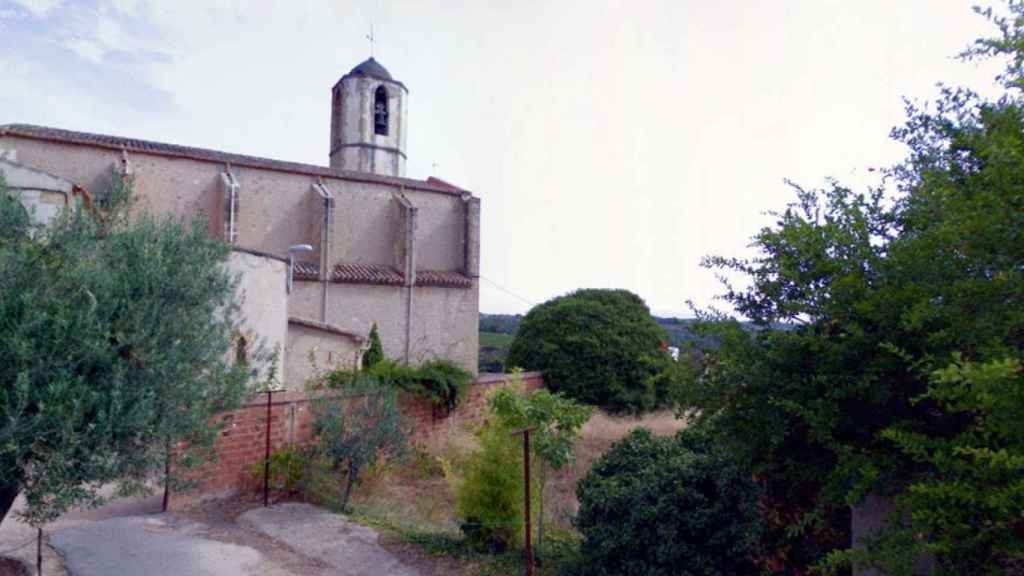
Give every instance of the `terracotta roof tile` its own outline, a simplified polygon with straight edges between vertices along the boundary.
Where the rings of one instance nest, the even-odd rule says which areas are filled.
[[[337,263],[334,268],[331,277],[331,282],[344,283],[400,286],[404,285],[404,275],[393,267],[384,265],[343,263]],[[449,271],[419,270],[416,276],[416,286],[431,286],[466,289],[473,287],[473,279],[459,272]],[[319,266],[314,263],[305,263],[295,262],[294,280],[310,280],[315,281],[319,279]]]
[[[459,272],[421,270],[416,272],[416,286],[435,286],[453,288],[460,288],[464,289],[472,287],[473,283],[472,279]]]
[[[82,132],[25,124],[0,125],[0,137],[10,135],[27,138],[112,149],[133,151],[152,154],[231,164],[263,169],[356,181],[378,183],[452,195],[458,195],[465,192],[447,183],[428,180],[419,180],[351,171],[336,170],[328,167],[256,157],[219,151],[144,140]]]
[[[293,280],[319,280],[319,264],[314,263],[294,262]]]
[[[405,282],[402,274],[390,266],[376,265],[339,263],[334,268],[331,278],[333,282],[385,285],[393,285],[400,286]]]

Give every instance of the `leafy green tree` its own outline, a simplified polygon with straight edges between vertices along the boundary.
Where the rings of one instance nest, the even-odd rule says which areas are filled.
[[[761,523],[757,513],[759,488],[746,469],[727,453],[717,448],[713,439],[700,429],[683,430],[674,437],[656,437],[648,429],[638,428],[603,455],[576,487],[580,508],[575,522],[584,539],[581,548],[584,574],[595,576],[628,575],[675,576],[753,576],[761,573],[756,563],[759,550]]]
[[[706,349],[705,363],[680,394],[680,405],[714,426],[724,443],[749,460],[767,488],[763,504],[769,516],[784,520],[770,527],[769,540],[790,562],[803,565],[845,545],[844,510],[871,492],[895,496],[909,522],[892,531],[895,537],[938,553],[939,568],[955,573],[997,573],[998,553],[1019,555],[1019,526],[1001,533],[1012,545],[974,526],[1005,526],[1005,517],[992,502],[1002,501],[1020,521],[1021,504],[1012,488],[999,482],[1009,469],[984,467],[988,453],[1012,455],[1020,430],[1008,430],[1001,436],[988,428],[992,405],[1012,404],[1013,387],[991,374],[964,373],[964,366],[1005,366],[1021,356],[1024,333],[1024,244],[1019,240],[1024,221],[1024,103],[1019,94],[1024,3],[1011,2],[1012,18],[997,20],[1004,38],[979,42],[969,55],[1006,54],[1012,60],[1003,81],[1010,91],[995,101],[985,101],[969,91],[945,88],[931,109],[908,105],[908,120],[892,134],[910,150],[906,161],[885,172],[884,186],[861,195],[832,182],[823,192],[796,188],[798,199],[753,239],[759,255],[750,259],[707,258],[706,265],[747,279],[745,288],[728,287],[724,299],[758,328],[751,333],[720,314],[702,313],[702,329],[715,334],[719,349]],[[963,503],[924,496],[950,488],[954,478],[963,492],[994,500],[967,513]],[[988,557],[989,565],[976,564],[978,557]]]
[[[457,515],[461,520],[461,528],[468,541],[475,546],[497,552],[501,552],[522,542],[524,527],[524,496],[523,451],[520,437],[512,434],[514,430],[504,425],[501,421],[490,418],[475,432],[479,447],[468,459],[463,467],[461,477],[455,489]]]
[[[529,427],[534,429],[530,434],[531,458],[537,458],[539,511],[538,518],[538,549],[544,543],[544,492],[551,472],[559,470],[575,461],[575,447],[581,427],[590,419],[592,409],[563,396],[544,389],[540,389],[527,394],[512,387],[505,387],[496,391],[489,399],[490,412],[508,429],[517,430]]]
[[[231,249],[206,235],[206,224],[199,218],[188,224],[135,212],[129,217],[131,190],[116,174],[113,188],[95,210],[77,202],[48,227],[35,225],[15,194],[0,184],[0,304],[0,516],[5,517],[18,493],[26,496],[25,517],[35,525],[49,521],[73,506],[99,503],[97,488],[105,482],[120,481],[123,494],[141,491],[152,473],[177,474],[167,468],[169,448],[175,452],[175,469],[190,466],[207,453],[218,431],[210,417],[240,404],[250,377],[250,367],[234,364],[229,349],[238,327],[237,282],[225,265]]]
[[[1008,558],[1024,558],[1024,539],[1020,534],[1024,504],[1024,413],[1024,370],[1018,357],[978,364],[959,359],[953,364],[935,372],[932,387],[919,401],[935,401],[950,416],[969,416],[970,423],[951,437],[933,437],[907,430],[891,429],[883,434],[918,463],[926,467],[929,473],[920,475],[899,498],[902,508],[913,512],[913,529],[923,531],[930,536],[924,548],[938,556],[950,574],[999,574]]]
[[[380,382],[373,376],[366,375],[350,380],[341,390],[329,390],[311,402],[314,417],[313,428],[317,441],[312,450],[314,458],[323,458],[335,471],[344,472],[344,481],[339,505],[343,511],[347,511],[350,497],[354,486],[359,482],[361,473],[369,466],[373,466],[380,457],[403,455],[407,444],[407,439],[398,405],[397,388]]]
[[[671,358],[662,348],[668,340],[666,332],[651,316],[646,304],[636,295],[624,290],[585,289],[555,298],[531,309],[521,323],[510,349],[507,366],[544,371],[546,385],[553,391],[562,393],[583,403],[600,406],[614,412],[637,412],[653,409],[668,402],[668,390],[656,386],[657,378],[669,365]]]
[[[378,330],[377,324],[374,323],[369,334],[369,347],[363,356],[363,369],[370,369],[386,359],[383,350]]]

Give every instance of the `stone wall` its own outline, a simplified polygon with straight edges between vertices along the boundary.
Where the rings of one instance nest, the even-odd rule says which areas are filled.
[[[263,394],[239,410],[223,416],[224,429],[218,441],[219,462],[197,472],[203,483],[193,492],[172,495],[172,507],[180,508],[206,499],[225,497],[240,493],[258,491],[261,486],[261,479],[252,477],[251,470],[263,463],[265,454],[267,411],[266,395]],[[470,385],[466,397],[457,409],[449,414],[436,410],[430,402],[420,397],[404,395],[400,398],[400,407],[407,425],[412,428],[411,441],[418,444],[425,444],[436,438],[453,430],[479,422],[485,416],[487,399],[491,391],[514,382],[508,374],[483,374]],[[272,395],[270,410],[271,451],[290,445],[306,446],[313,442],[310,397],[304,392],[283,392]],[[540,372],[529,372],[519,376],[527,389],[534,390],[543,387],[543,378]]]
[[[325,274],[337,263],[385,266],[404,272],[407,232],[400,196],[416,213],[413,229],[414,270],[461,272],[473,279],[471,289],[296,282],[287,313],[337,326],[344,331],[366,336],[372,323],[378,323],[387,355],[414,363],[429,358],[446,357],[475,373],[478,365],[477,335],[479,304],[479,200],[427,181],[404,180],[382,181],[351,174],[317,175],[219,162],[132,151],[128,152],[0,134],[0,149],[17,153],[18,163],[48,172],[99,195],[109,189],[113,172],[127,161],[134,179],[137,207],[161,215],[187,218],[206,215],[211,236],[226,239],[228,193],[223,182],[228,169],[238,186],[235,213],[235,246],[255,252],[284,256],[291,245],[310,244],[314,251],[297,255],[297,262],[320,265],[322,254],[329,254]],[[320,185],[334,197],[329,235],[324,233],[324,200],[314,186]],[[323,309],[325,285],[327,309]],[[432,329],[443,324],[443,331]]]

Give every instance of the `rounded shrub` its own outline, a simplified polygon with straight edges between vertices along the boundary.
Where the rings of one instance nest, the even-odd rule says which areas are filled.
[[[506,365],[545,372],[545,384],[553,391],[560,392],[581,402],[600,406],[612,412],[638,412],[653,409],[668,402],[668,394],[657,377],[664,372],[671,360],[663,348],[668,339],[666,331],[652,317],[644,301],[636,295],[625,290],[585,289],[552,299],[533,308],[524,318],[511,345]]]
[[[581,546],[582,572],[588,576],[634,575],[657,576],[752,576],[760,573],[753,560],[756,555],[762,529],[757,506],[759,490],[750,473],[713,445],[705,433],[696,429],[682,431],[674,437],[657,437],[645,429],[637,429],[610,449],[576,486],[580,508],[575,522],[583,537]]]

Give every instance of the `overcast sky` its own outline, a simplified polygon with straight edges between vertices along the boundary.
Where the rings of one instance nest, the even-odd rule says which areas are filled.
[[[434,174],[475,192],[483,205],[481,311],[522,313],[532,304],[581,287],[624,287],[640,294],[655,312],[687,315],[687,299],[706,306],[721,289],[711,272],[698,267],[703,255],[746,256],[750,237],[793,197],[783,178],[816,187],[828,176],[859,187],[871,181],[869,168],[893,163],[904,151],[888,139],[889,129],[903,119],[902,97],[933,99],[939,81],[990,91],[996,65],[963,64],[952,57],[970,42],[993,31],[963,0],[635,1],[612,2],[309,0],[254,2],[99,0],[0,0],[0,123],[22,122],[141,138],[315,164],[327,164],[331,85],[370,53],[365,36],[374,22],[377,59],[410,88],[408,175],[420,179]]]

